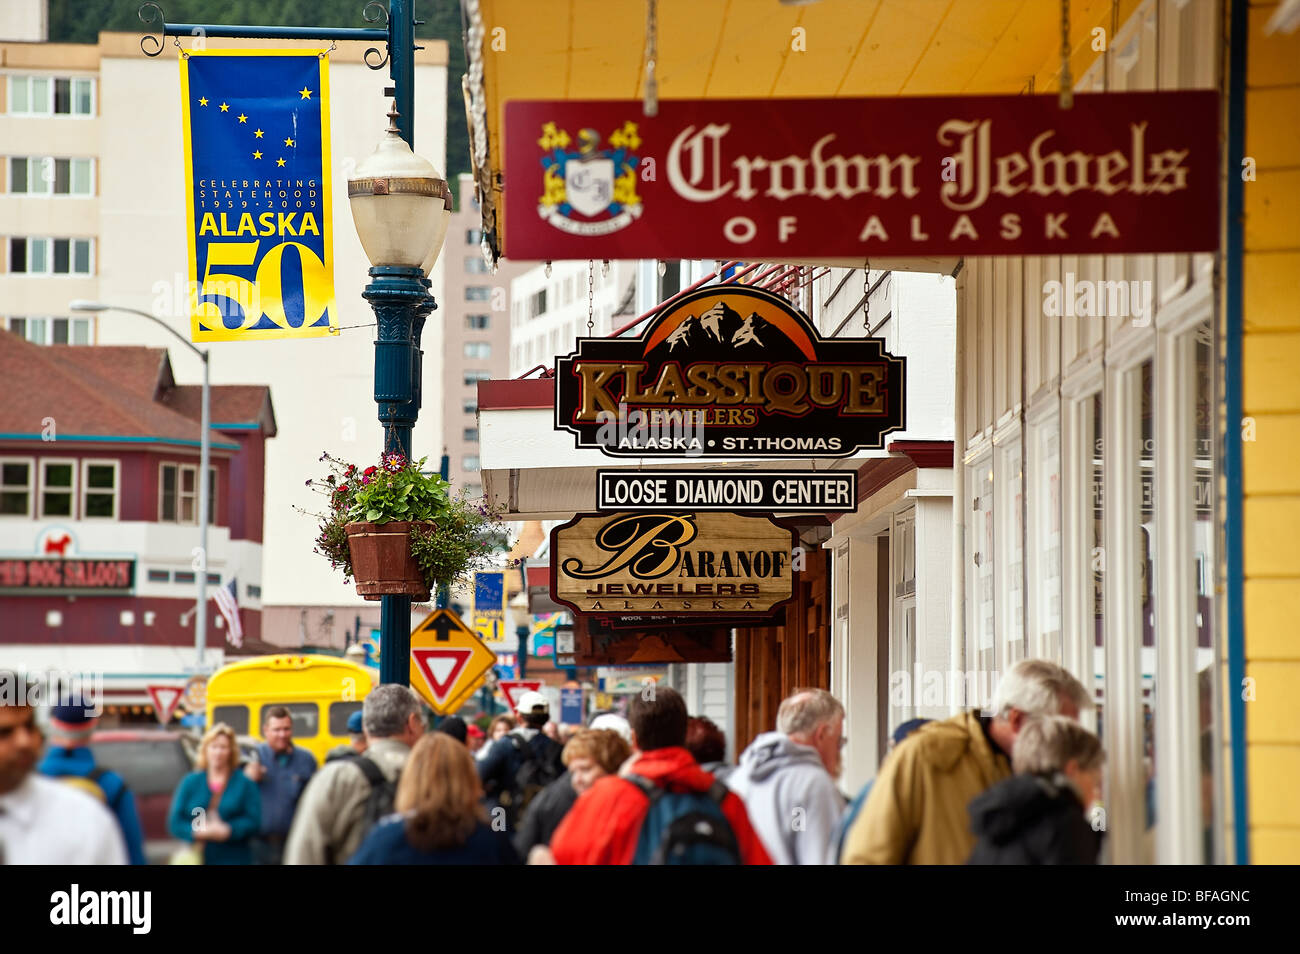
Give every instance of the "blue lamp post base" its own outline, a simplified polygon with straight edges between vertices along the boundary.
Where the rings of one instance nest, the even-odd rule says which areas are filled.
[[[377,338],[375,344],[374,398],[378,406],[378,418],[384,429],[384,453],[399,451],[410,460],[413,427],[421,407],[422,355],[420,340],[426,318],[437,306],[429,292],[430,284],[418,267],[377,266],[370,269],[371,282],[362,295],[371,304],[377,319]],[[411,598],[407,596],[384,596],[381,600],[381,645],[380,682],[409,685],[410,623]]]

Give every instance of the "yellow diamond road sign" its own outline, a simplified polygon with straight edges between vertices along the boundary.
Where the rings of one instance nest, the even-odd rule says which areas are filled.
[[[412,632],[410,655],[410,684],[441,716],[454,712],[479,685],[496,661],[496,656],[469,627],[450,609],[439,609],[429,616]]]

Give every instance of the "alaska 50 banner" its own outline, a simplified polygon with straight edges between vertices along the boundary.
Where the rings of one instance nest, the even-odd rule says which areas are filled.
[[[1071,110],[1060,110],[1057,95],[791,100],[686,100],[661,102],[657,117],[644,118],[641,101],[508,102],[505,106],[505,254],[514,259],[711,258],[793,261],[809,257],[1101,254],[1208,251],[1218,248],[1218,97],[1214,90],[1076,95]]]
[[[224,50],[182,53],[180,58],[185,164],[191,332],[193,342],[329,335],[337,323],[333,284],[328,98],[328,60],[323,51]]]

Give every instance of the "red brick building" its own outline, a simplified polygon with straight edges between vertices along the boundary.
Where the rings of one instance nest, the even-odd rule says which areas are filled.
[[[201,386],[176,384],[166,350],[140,347],[39,346],[0,331],[0,376],[6,397],[0,404],[0,664],[38,670],[104,673],[106,702],[147,704],[145,685],[183,683],[186,667],[196,664],[194,615],[197,586]],[[207,663],[219,665],[228,646],[225,622],[210,595],[235,579],[245,644],[260,638],[265,441],[277,433],[267,386],[218,386],[211,388],[211,500],[208,545]]]

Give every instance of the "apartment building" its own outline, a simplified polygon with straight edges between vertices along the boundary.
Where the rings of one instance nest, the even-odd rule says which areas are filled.
[[[501,260],[494,273],[481,251],[481,218],[472,175],[462,174],[454,189],[457,206],[450,223],[442,257],[444,272],[444,293],[431,320],[440,322],[443,333],[443,452],[449,456],[449,476],[454,487],[462,487],[472,496],[481,496],[477,388],[478,381],[506,377],[511,370],[512,306],[511,288],[514,279],[534,268],[534,264]]]
[[[44,43],[43,12],[6,2],[0,12],[0,327],[37,344],[175,345],[174,337],[144,318],[112,311],[91,318],[69,311],[73,299],[90,299],[149,312],[188,338],[183,152],[177,46],[169,42],[156,59],[142,55],[137,33],[101,33],[96,44]],[[347,175],[373,150],[386,125],[388,71],[372,71],[361,61],[365,44],[341,43],[330,54],[335,297],[341,334],[313,339],[215,343],[209,349],[213,385],[269,385],[276,395],[279,438],[267,445],[265,496],[266,554],[263,599],[269,604],[291,607],[363,605],[351,587],[312,550],[316,522],[295,509],[316,510],[320,500],[303,483],[317,475],[322,450],[363,463],[377,457],[383,440],[373,397],[374,313],[361,297],[369,267],[352,224],[346,192]],[[442,315],[466,319],[442,288],[442,261],[455,261],[458,274],[468,255],[452,238],[432,277],[440,309],[424,330],[424,403],[413,446],[436,462],[443,445]],[[416,54],[416,148],[436,166],[445,168],[445,97],[447,46],[429,39]],[[178,378],[195,382],[203,371],[198,357],[176,348],[172,357]],[[235,48],[267,45],[256,41],[207,40],[209,47]],[[464,437],[463,405],[457,397],[455,437]],[[318,48],[323,44],[283,42],[278,47]]]

